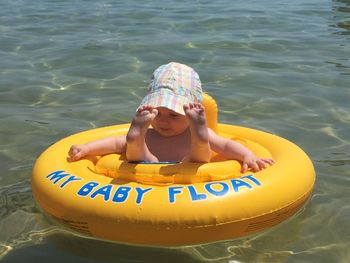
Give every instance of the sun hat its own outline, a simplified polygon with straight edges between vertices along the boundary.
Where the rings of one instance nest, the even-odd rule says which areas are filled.
[[[185,115],[183,108],[184,104],[202,102],[202,93],[201,82],[197,73],[192,68],[180,63],[172,62],[161,66],[154,71],[148,89],[148,93],[143,99],[139,107],[147,105],[155,107],[165,107],[174,111],[180,114]]]

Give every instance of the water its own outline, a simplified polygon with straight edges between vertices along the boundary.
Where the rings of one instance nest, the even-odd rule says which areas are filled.
[[[346,0],[274,1],[232,1],[228,0],[210,1],[133,1],[2,0],[0,12],[0,146],[0,262],[36,262],[40,261],[61,262],[232,262],[350,262],[350,198],[348,192],[350,185],[350,137],[349,133],[350,113],[349,107],[350,91],[350,2]],[[145,92],[149,77],[155,68],[170,61],[182,62],[195,68],[200,75],[205,90],[214,96],[220,107],[219,117],[221,122],[251,127],[275,133],[300,145],[312,157],[317,173],[317,181],[311,202],[299,216],[270,231],[250,238],[197,246],[174,248],[152,248],[113,244],[75,236],[56,225],[45,220],[34,203],[30,185],[31,168],[37,156],[52,143],[72,133],[101,126],[128,122]]]

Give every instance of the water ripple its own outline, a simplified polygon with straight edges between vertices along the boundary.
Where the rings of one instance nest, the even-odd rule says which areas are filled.
[[[0,123],[0,162],[2,169],[0,177],[0,240],[3,259],[9,259],[8,255],[17,255],[29,262],[36,262],[43,256],[67,260],[99,261],[93,253],[97,250],[107,261],[156,262],[279,262],[350,262],[348,236],[350,170],[349,103],[350,98],[349,19],[350,4],[348,0],[244,1],[216,0],[184,1],[109,1],[3,0],[0,11]],[[155,68],[169,61],[176,61],[188,64],[198,71],[205,91],[213,95],[218,103],[220,122],[251,127],[277,134],[296,143],[309,154],[314,163],[317,173],[315,192],[311,203],[301,215],[271,231],[251,238],[175,249],[153,250],[128,246],[112,246],[105,250],[105,244],[74,237],[51,224],[42,224],[30,190],[31,166],[39,154],[52,143],[72,133],[100,126],[129,122],[146,91],[150,75]],[[46,246],[60,247],[60,251],[46,250]],[[68,239],[74,246],[65,245]],[[80,257],[91,250],[85,258]]]

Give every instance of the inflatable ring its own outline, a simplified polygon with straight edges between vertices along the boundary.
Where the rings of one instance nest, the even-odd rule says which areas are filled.
[[[264,132],[247,128],[216,123],[216,103],[207,95],[204,104],[207,115],[208,125],[221,136],[238,140],[252,150],[257,156],[274,158],[275,164],[259,172],[240,174],[240,163],[233,160],[225,160],[222,156],[214,155],[210,163],[203,164],[195,163],[168,163],[156,164],[128,163],[123,156],[114,154],[72,162],[67,162],[67,153],[71,145],[106,137],[127,134],[129,125],[125,124],[90,130],[67,137],[49,147],[38,159],[33,169],[32,182],[33,195],[44,212],[72,230],[94,237],[127,243],[149,245],[181,245],[211,242],[236,238],[256,233],[276,225],[290,217],[303,207],[311,195],[315,180],[315,173],[311,160],[299,147],[283,138]]]

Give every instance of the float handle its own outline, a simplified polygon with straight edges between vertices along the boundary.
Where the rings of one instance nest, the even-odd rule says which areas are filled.
[[[207,122],[208,127],[212,129],[213,131],[217,133],[218,131],[218,121],[217,123],[218,117],[217,119],[218,113],[218,108],[216,102],[211,96],[206,93],[203,94],[203,99],[202,103],[205,109]]]

